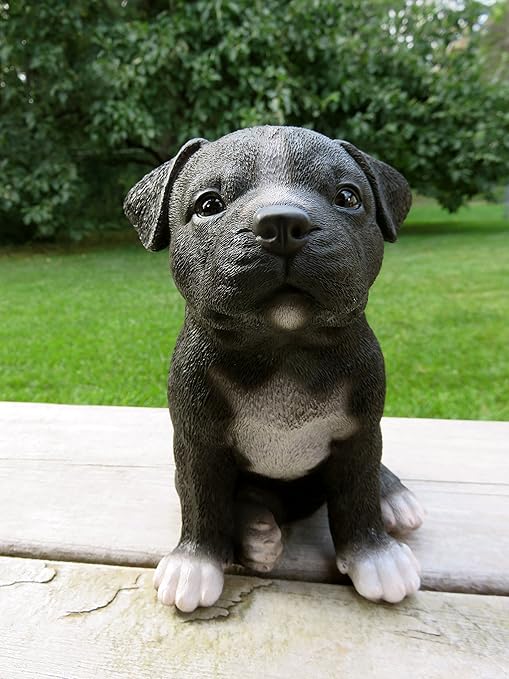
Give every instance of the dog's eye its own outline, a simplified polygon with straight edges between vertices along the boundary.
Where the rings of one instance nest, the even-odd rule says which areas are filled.
[[[201,217],[209,217],[224,211],[225,209],[225,203],[218,192],[211,190],[207,190],[203,192],[196,198],[194,206],[194,213]]]
[[[361,205],[360,199],[356,193],[350,188],[341,188],[338,192],[334,200],[334,204],[338,206],[343,208],[354,209],[358,209]]]

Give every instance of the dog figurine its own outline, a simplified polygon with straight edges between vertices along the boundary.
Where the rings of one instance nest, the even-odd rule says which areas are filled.
[[[128,193],[123,207],[146,249],[157,251],[169,246],[173,279],[186,301],[185,321],[177,341],[170,370],[168,396],[173,425],[176,484],[182,507],[182,533],[177,547],[159,563],[154,580],[160,602],[187,612],[214,604],[222,593],[225,566],[236,560],[256,572],[269,572],[282,554],[281,524],[309,515],[326,501],[339,572],[348,574],[358,592],[369,600],[397,602],[420,587],[419,566],[409,547],[388,535],[416,529],[422,522],[422,510],[414,495],[381,463],[382,441],[380,426],[385,396],[384,356],[364,314],[369,290],[381,267],[385,241],[394,241],[411,204],[411,192],[405,179],[396,170],[345,141],[333,140],[308,129],[280,126],[260,126],[237,131],[212,142],[199,138],[187,142],[174,158],[143,177]]]

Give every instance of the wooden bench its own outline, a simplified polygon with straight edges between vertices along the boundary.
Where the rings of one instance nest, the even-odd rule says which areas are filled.
[[[423,527],[408,540],[422,564],[424,590],[397,606],[369,604],[358,597],[350,586],[340,585],[323,511],[289,529],[283,564],[266,579],[249,577],[238,569],[228,578],[219,606],[186,616],[158,604],[151,583],[153,565],[177,542],[180,525],[179,504],[173,485],[170,420],[165,409],[0,403],[0,678],[179,677],[269,677],[410,677],[509,678],[509,423],[385,418],[384,423],[384,460],[417,494],[428,512]]]

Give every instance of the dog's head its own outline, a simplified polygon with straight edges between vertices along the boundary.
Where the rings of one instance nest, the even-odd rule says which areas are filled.
[[[345,141],[333,140],[308,129],[264,126],[240,130],[212,142],[195,138],[183,146],[175,158],[146,175],[129,193],[123,206],[146,248],[157,251],[170,245],[172,271],[176,284],[188,303],[189,311],[197,320],[226,333],[255,329],[263,334],[292,336],[345,326],[364,311],[369,289],[379,272],[383,255],[383,240],[394,241],[411,204],[411,192],[405,179],[391,167],[371,157]]]

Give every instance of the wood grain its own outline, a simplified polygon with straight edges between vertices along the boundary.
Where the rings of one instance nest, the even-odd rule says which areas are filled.
[[[150,567],[177,542],[180,528],[180,510],[173,482],[170,421],[166,409],[2,403],[0,409],[0,554]],[[509,594],[509,423],[394,419],[384,419],[384,461],[415,490],[428,512],[424,526],[409,540],[423,566],[423,587],[443,591]],[[283,562],[272,577],[320,582],[341,581],[334,565],[333,551],[323,511],[290,529]]]
[[[193,678],[266,679],[329,679],[333,677],[392,679],[443,679],[455,676],[464,679],[502,679],[509,676],[509,599],[502,597],[423,592],[397,606],[371,604],[358,597],[350,587],[280,581],[262,582],[256,579],[230,576],[213,620],[190,621],[158,603],[151,584],[152,571],[132,568],[0,558],[0,678],[19,679],[50,677],[54,679],[111,679]]]

